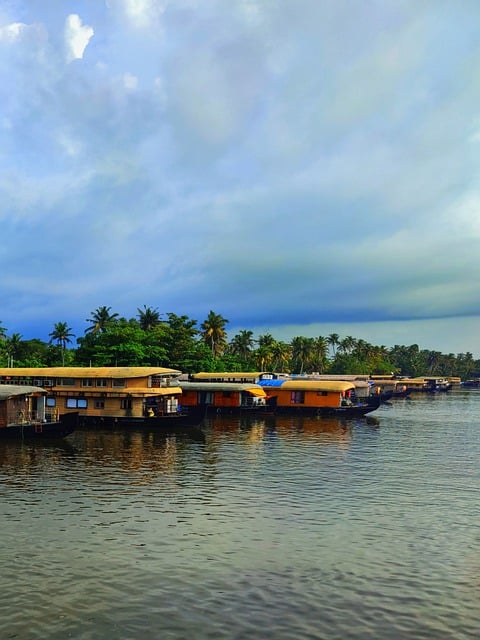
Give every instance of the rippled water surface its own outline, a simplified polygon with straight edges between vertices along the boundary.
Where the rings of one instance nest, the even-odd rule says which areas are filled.
[[[202,434],[162,436],[155,434],[79,431],[60,444],[0,443],[0,548],[0,639],[80,639],[294,639],[463,639],[480,637],[480,391],[457,391],[437,396],[416,395],[380,408],[368,420],[215,418],[206,422]]]

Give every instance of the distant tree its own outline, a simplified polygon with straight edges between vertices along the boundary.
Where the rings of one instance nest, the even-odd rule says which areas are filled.
[[[253,332],[250,330],[242,330],[234,336],[229,345],[229,352],[234,355],[238,356],[245,365],[248,365],[255,341],[253,337]]]
[[[340,342],[340,338],[339,334],[335,333],[331,333],[326,338],[328,346],[331,347],[333,357],[335,356],[337,347],[338,347]]]
[[[292,360],[293,370],[298,373],[303,373],[311,363],[314,346],[314,339],[302,336],[293,337],[291,344],[292,350]]]
[[[72,342],[70,338],[74,337],[74,335],[71,331],[71,329],[66,322],[59,322],[54,325],[53,331],[49,333],[51,343],[55,342],[61,349],[62,362],[62,366],[66,365],[65,364],[65,354],[66,344]]]
[[[225,326],[229,321],[219,314],[214,313],[211,309],[208,316],[201,326],[201,333],[203,341],[210,346],[213,357],[216,358],[222,354],[227,344]]]
[[[137,308],[139,323],[142,330],[146,331],[150,331],[155,327],[161,322],[160,317],[158,310],[145,305],[143,310]]]
[[[5,348],[8,356],[8,366],[13,366],[14,362],[19,354],[22,346],[22,335],[18,333],[13,333],[11,336],[6,338]]]
[[[328,345],[326,337],[319,336],[313,340],[312,349],[312,368],[320,373],[324,372],[326,368],[328,359]]]
[[[292,356],[292,349],[290,345],[285,342],[281,341],[275,341],[274,346],[273,344],[271,349],[272,363],[272,371],[288,372],[289,368],[289,364]]]
[[[118,313],[111,313],[111,307],[101,306],[91,313],[91,317],[86,319],[86,322],[90,323],[91,326],[86,329],[84,333],[104,333],[115,321],[119,315]]]
[[[351,336],[346,337],[340,341],[338,348],[343,354],[351,354],[355,349],[357,344],[357,340]]]

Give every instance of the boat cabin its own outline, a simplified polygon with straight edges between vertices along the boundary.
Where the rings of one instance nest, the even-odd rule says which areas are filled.
[[[355,396],[355,383],[341,380],[286,379],[278,379],[276,380],[260,380],[261,385],[267,393],[269,405],[274,406],[277,412],[303,412],[317,414],[328,413],[332,410],[354,404],[357,400]]]
[[[199,372],[188,375],[188,381],[195,382],[205,382],[228,383],[251,383],[256,384],[261,378],[268,379],[278,378],[279,374],[263,372]]]
[[[182,390],[176,383],[181,371],[157,367],[52,367],[50,368],[0,368],[0,389],[5,385],[35,385],[46,390],[45,411],[62,415],[70,413],[78,413],[82,424],[96,423],[106,420],[113,421],[145,417],[152,414],[158,416],[177,413]]]
[[[0,385],[0,428],[5,428],[14,425],[25,425],[31,423],[36,423],[40,424],[48,420],[56,419],[56,416],[51,416],[45,409],[45,397],[47,392],[43,389],[34,386],[22,385]]]
[[[182,407],[196,407],[203,406],[207,408],[210,413],[227,413],[265,411],[266,407],[266,394],[263,388],[259,385],[252,383],[214,382],[178,381],[182,391],[181,401]]]

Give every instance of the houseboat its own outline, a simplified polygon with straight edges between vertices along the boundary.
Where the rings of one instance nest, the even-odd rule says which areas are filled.
[[[188,374],[188,381],[194,382],[217,383],[251,383],[256,384],[263,373],[261,372],[199,372],[195,373]]]
[[[14,384],[1,384],[0,389],[0,439],[31,439],[64,438],[75,431],[78,415],[75,411],[59,418],[56,411],[47,411],[45,399],[48,391],[35,386]]]
[[[334,380],[292,379],[278,379],[270,380],[260,379],[259,383],[267,393],[267,403],[277,414],[288,413],[299,413],[307,415],[338,415],[346,417],[362,416],[372,412],[381,405],[381,396],[370,396],[362,401],[357,398],[355,392],[355,385],[352,381]]]
[[[198,426],[204,417],[196,410],[188,411],[180,410],[179,400],[183,392],[176,382],[181,371],[157,367],[54,367],[50,368],[0,368],[0,385],[34,385],[47,390],[45,401],[46,409],[51,412],[56,412],[60,417],[73,413],[79,415],[79,426],[126,427],[147,427],[151,429],[172,429]]]
[[[377,377],[372,382],[372,392],[375,394],[381,394],[383,399],[407,397],[412,392],[412,388],[407,386],[406,380],[400,380],[389,377],[384,379]]]
[[[204,382],[179,380],[178,384],[182,390],[181,405],[190,409],[197,409],[204,406],[205,413],[214,414],[255,413],[266,413],[268,408],[266,400],[267,396],[263,387],[252,382]]]

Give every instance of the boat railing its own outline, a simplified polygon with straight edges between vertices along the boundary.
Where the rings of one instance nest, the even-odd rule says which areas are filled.
[[[26,424],[41,424],[47,422],[53,422],[58,420],[58,414],[57,410],[45,413],[43,417],[35,410],[31,410],[29,411],[12,409],[7,412],[7,425]]]

